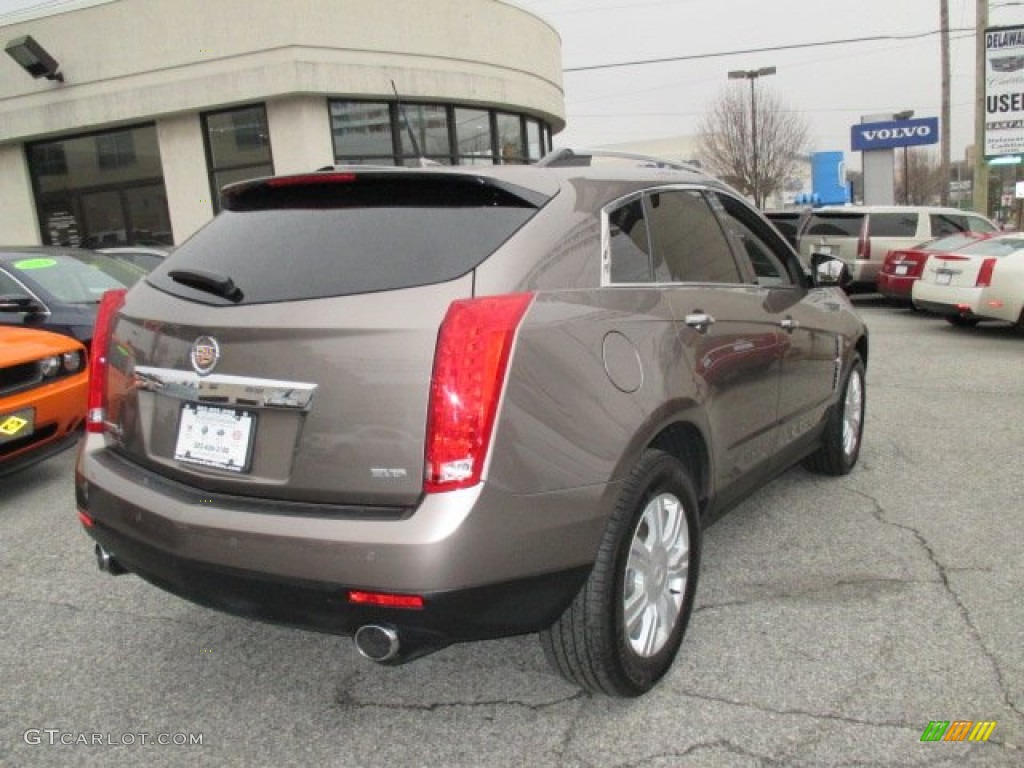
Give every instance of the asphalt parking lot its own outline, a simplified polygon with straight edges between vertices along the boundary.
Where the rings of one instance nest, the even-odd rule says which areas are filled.
[[[74,456],[69,452],[0,483],[0,766],[571,766],[1019,766],[1024,764],[1024,493],[1024,337],[1007,327],[953,328],[941,320],[891,309],[870,298],[857,301],[871,329],[866,437],[859,467],[839,480],[791,470],[707,531],[697,606],[677,664],[656,691],[639,700],[621,701],[581,694],[548,670],[535,636],[453,647],[402,668],[381,668],[359,659],[348,640],[247,622],[188,604],[133,578],[101,575],[74,512],[71,478]],[[921,742],[931,721],[996,722],[987,743]]]

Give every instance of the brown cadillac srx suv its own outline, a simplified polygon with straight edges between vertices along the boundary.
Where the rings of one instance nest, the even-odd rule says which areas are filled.
[[[693,606],[704,527],[794,462],[833,476],[850,472],[859,455],[865,404],[866,328],[838,286],[847,277],[841,262],[823,257],[807,267],[770,224],[729,187],[690,168],[605,166],[566,151],[537,166],[408,169],[355,167],[245,182],[225,189],[222,212],[132,289],[104,297],[93,344],[88,423],[76,470],[76,506],[104,571],[132,573],[196,603],[257,619],[352,636],[361,654],[381,663],[398,663],[459,641],[537,632],[554,667],[579,686],[623,697],[644,693],[671,668]]]

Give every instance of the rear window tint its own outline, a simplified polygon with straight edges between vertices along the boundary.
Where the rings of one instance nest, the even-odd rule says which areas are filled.
[[[918,224],[918,213],[874,213],[869,215],[869,237],[916,237]]]
[[[864,214],[814,214],[808,221],[803,235],[822,236],[859,237],[864,219]]]
[[[976,216],[953,214],[931,214],[931,223],[932,233],[938,236],[968,231],[981,232],[995,231],[994,225],[982,217]]]
[[[180,247],[150,275],[149,282],[161,290],[205,303],[224,303],[228,300],[185,286],[169,278],[171,270],[200,271],[230,278],[241,292],[241,304],[248,304],[313,299],[407,288],[450,281],[474,269],[532,217],[542,201],[533,193],[477,177],[405,177],[370,174],[350,183],[288,183],[278,187],[265,183],[248,186],[225,198],[227,209]]]

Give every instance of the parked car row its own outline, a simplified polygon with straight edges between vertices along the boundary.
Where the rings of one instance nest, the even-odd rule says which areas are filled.
[[[42,247],[0,247],[0,475],[5,475],[46,458],[74,444],[81,435],[86,415],[87,363],[99,301],[106,291],[132,286],[168,252],[147,248],[121,248],[102,253],[76,248]]]
[[[846,263],[853,276],[848,291],[878,291],[892,303],[937,313],[956,325],[973,325],[985,320],[1003,320],[1024,328],[1024,235],[1003,232],[990,220],[973,212],[947,208],[903,206],[835,206],[804,210],[770,211],[766,215],[807,260],[814,254],[836,255]]]

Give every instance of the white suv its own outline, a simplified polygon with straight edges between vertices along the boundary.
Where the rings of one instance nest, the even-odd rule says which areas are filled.
[[[835,206],[816,209],[804,224],[799,237],[799,252],[809,259],[811,254],[819,253],[841,258],[848,266],[852,279],[850,290],[874,290],[877,276],[888,252],[893,249],[907,248],[934,238],[965,231],[990,232],[998,229],[994,223],[977,213],[951,208],[924,206]]]

